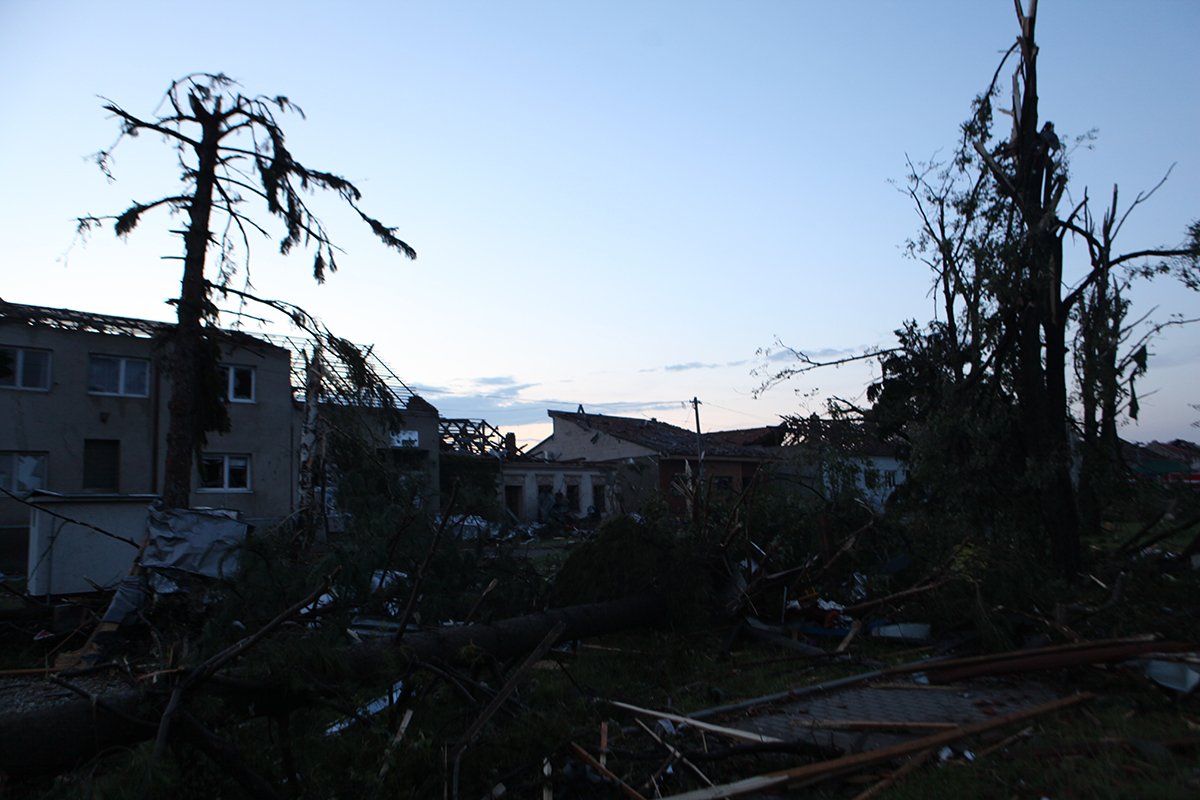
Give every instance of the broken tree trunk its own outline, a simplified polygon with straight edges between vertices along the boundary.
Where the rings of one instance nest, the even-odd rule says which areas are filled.
[[[71,695],[60,686],[52,703],[0,704],[0,771],[16,775],[50,773],[70,769],[100,751],[153,738],[166,696],[160,693],[156,697],[126,686]],[[651,592],[619,600],[550,610],[488,624],[465,625],[409,634],[398,644],[385,639],[343,649],[338,664],[364,682],[395,679],[396,673],[419,661],[455,661],[468,649],[502,659],[530,652],[560,623],[564,626],[559,641],[591,637],[652,624],[663,618],[663,600]],[[245,680],[228,681],[213,680],[198,686],[196,690],[216,694],[252,694],[260,713],[268,713],[279,698],[293,706],[312,703],[318,695],[288,691],[272,682]],[[46,683],[26,680],[23,687],[32,693],[45,692]],[[0,699],[13,687],[0,687]]]

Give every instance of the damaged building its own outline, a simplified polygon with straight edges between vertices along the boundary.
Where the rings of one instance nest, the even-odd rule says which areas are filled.
[[[46,554],[28,555],[30,511],[26,498],[60,507],[135,502],[142,508],[160,493],[163,481],[168,415],[169,378],[163,366],[167,339],[174,326],[169,323],[0,301],[0,489],[0,561],[0,573],[23,574],[44,563]],[[296,350],[311,342],[222,330],[218,335],[221,369],[230,424],[228,432],[210,432],[193,472],[190,506],[235,510],[250,524],[270,524],[295,512],[298,500],[300,432],[303,425],[304,362]],[[404,448],[407,457],[436,480],[439,435],[436,410],[396,379],[395,397],[403,415],[403,432],[380,441],[381,449]]]
[[[562,471],[569,498],[586,496],[584,474],[578,477],[578,490],[572,491],[568,468],[574,466],[604,477],[604,510],[636,511],[647,498],[655,494],[661,495],[675,511],[683,510],[684,502],[676,486],[702,466],[705,481],[715,488],[741,492],[757,472],[778,457],[778,440],[770,437],[765,429],[755,429],[760,438],[748,437],[756,443],[746,444],[738,439],[739,432],[731,431],[703,435],[654,419],[640,419],[587,413],[581,409],[575,412],[549,410],[554,429],[550,436],[530,449],[529,458]],[[543,478],[537,490],[545,493]]]

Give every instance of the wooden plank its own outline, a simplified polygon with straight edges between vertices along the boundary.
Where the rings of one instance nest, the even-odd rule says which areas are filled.
[[[889,747],[743,779],[722,785],[671,795],[670,800],[715,800],[778,787],[797,781],[825,779],[843,773],[878,765],[892,760],[949,744],[962,738],[1026,720],[1076,704],[1092,698],[1091,693],[1079,693],[1002,717],[960,727]]]
[[[577,755],[600,773],[616,783],[622,790],[626,794],[633,800],[646,800],[646,798],[622,780],[602,764],[583,748],[575,742],[570,742],[570,746]]]
[[[687,724],[700,730],[711,732],[729,738],[756,743],[780,743],[784,740],[748,731],[726,727],[704,722],[682,715],[648,709],[618,701],[608,700],[611,705],[637,713],[681,723]]]

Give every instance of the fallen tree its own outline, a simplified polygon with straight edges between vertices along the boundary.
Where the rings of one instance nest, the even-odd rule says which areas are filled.
[[[105,749],[129,745],[155,737],[173,691],[140,686],[138,681],[110,681],[99,687],[94,679],[76,682],[66,674],[8,684],[2,693],[25,692],[29,699],[23,703],[5,703],[0,713],[0,770],[13,775],[47,774],[68,770]],[[465,625],[411,633],[399,641],[383,638],[343,649],[335,660],[336,669],[353,673],[361,683],[396,680],[397,674],[425,662],[458,663],[468,653],[503,660],[533,651],[559,623],[564,627],[558,642],[598,636],[658,622],[663,616],[663,601],[656,593],[647,592],[619,600],[554,609],[486,624]],[[260,676],[217,673],[197,681],[192,670],[176,676],[175,688],[192,680],[192,691],[253,701],[253,714],[281,713],[316,703],[326,692],[316,687],[299,691]]]

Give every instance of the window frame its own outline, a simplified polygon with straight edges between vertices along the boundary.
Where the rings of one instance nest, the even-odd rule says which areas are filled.
[[[47,487],[49,468],[49,453],[45,451],[0,450],[0,459],[8,458],[12,459],[6,473],[9,477],[8,485],[2,484],[3,488],[20,497],[24,497],[33,492]],[[41,459],[41,484],[24,490],[19,488],[16,481],[18,472],[16,459],[21,457]]]
[[[141,398],[149,398],[151,379],[149,359],[130,356],[120,356],[96,353],[91,353],[89,357],[88,368],[88,394],[98,396]],[[117,375],[117,391],[110,391],[93,388],[92,372],[93,364],[98,360],[117,362],[118,366]],[[129,363],[137,363],[145,366],[145,380],[143,393],[136,393],[127,391],[127,383],[128,367]]]
[[[49,392],[53,384],[53,351],[45,348],[35,348],[12,345],[0,345],[0,350],[12,352],[12,383],[0,383],[0,389],[6,389],[20,391],[32,391]],[[24,380],[26,355],[30,353],[37,353],[45,356],[45,385],[25,385]]]
[[[225,397],[228,403],[247,404],[253,404],[257,402],[257,383],[256,368],[248,365],[220,364],[225,376]],[[250,377],[250,397],[240,397],[235,394],[235,388],[237,384],[236,374],[239,370],[248,372]]]
[[[248,453],[206,453],[200,455],[199,477],[195,491],[199,493],[253,493],[253,479],[252,456]],[[205,478],[203,464],[207,461],[214,461],[221,459],[221,486],[204,486],[203,482]],[[230,486],[231,462],[238,459],[244,460],[245,478],[245,486]]]

